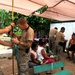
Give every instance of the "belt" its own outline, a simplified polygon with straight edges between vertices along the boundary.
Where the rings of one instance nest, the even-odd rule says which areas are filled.
[[[20,50],[24,50],[25,52],[25,49],[19,48],[18,49]]]
[[[25,49],[17,48],[21,51],[25,51],[25,53],[29,53],[29,50],[31,49]]]

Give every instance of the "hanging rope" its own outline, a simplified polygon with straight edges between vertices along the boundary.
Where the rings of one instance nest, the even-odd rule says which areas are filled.
[[[14,75],[14,52],[12,48],[12,74]],[[12,0],[12,23],[14,20],[14,0]],[[12,27],[12,31],[13,33],[13,29]],[[13,35],[12,36],[13,38]],[[13,44],[13,43],[12,42],[12,44]]]

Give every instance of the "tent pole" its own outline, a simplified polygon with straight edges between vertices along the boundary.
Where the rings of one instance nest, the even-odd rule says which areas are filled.
[[[14,52],[12,48],[12,74],[14,75]],[[12,21],[14,21],[14,0],[12,0]],[[12,27],[12,31],[13,33],[13,29]],[[12,36],[13,38],[13,35]]]

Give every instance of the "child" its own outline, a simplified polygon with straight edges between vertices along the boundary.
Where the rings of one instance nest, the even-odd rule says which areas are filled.
[[[33,41],[31,48],[31,57],[29,58],[31,58],[28,63],[29,67],[32,68],[34,66],[36,66],[40,64],[37,58],[37,56],[36,52],[38,48],[38,44],[34,42]],[[37,74],[40,75],[41,75],[41,73]]]

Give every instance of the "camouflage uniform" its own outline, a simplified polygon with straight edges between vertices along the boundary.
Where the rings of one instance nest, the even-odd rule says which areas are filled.
[[[57,43],[56,41],[55,46],[54,54],[58,55],[60,61],[62,54],[63,56],[63,47],[59,45],[58,41]]]
[[[0,67],[0,75],[4,75],[1,69]]]
[[[57,30],[55,29],[51,29],[49,32],[49,50],[50,50],[54,51],[55,43]]]
[[[49,50],[50,50],[54,51],[55,43],[55,37],[53,36],[51,37],[49,37]]]
[[[54,50],[57,55],[61,58],[61,57],[63,54],[63,45],[64,44],[60,45],[60,41],[62,44],[63,42],[62,38],[64,38],[64,34],[63,33],[59,31],[56,35],[56,39],[55,46],[55,50]]]
[[[19,74],[17,75],[29,75],[28,70],[28,61],[30,57],[30,52],[28,51],[29,49],[28,50],[26,46],[19,45],[18,48],[19,48],[18,55],[18,61],[17,59],[18,63],[18,68]],[[30,27],[28,29],[23,31],[21,37],[20,36],[20,41],[25,42],[29,41],[33,41],[34,33],[33,29]],[[26,52],[27,51],[29,52]]]

